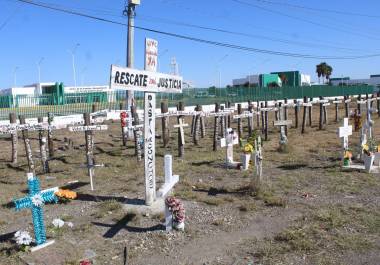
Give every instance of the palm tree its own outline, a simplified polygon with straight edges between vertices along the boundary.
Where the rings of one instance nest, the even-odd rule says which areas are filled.
[[[320,85],[320,79],[322,75],[323,71],[322,70],[322,63],[321,63],[317,65],[316,66],[316,72],[318,76],[319,83]]]
[[[318,75],[319,81],[320,84],[320,77],[323,77],[323,84],[325,84],[325,76],[327,80],[329,80],[331,75],[333,71],[333,68],[325,62],[321,62],[320,64],[316,65],[316,71]]]
[[[326,74],[326,79],[329,80],[331,75],[332,75],[333,69],[330,65],[326,65],[326,71],[325,76]]]

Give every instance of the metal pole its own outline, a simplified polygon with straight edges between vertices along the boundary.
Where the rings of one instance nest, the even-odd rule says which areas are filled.
[[[127,67],[132,68],[134,67],[134,19],[136,15],[135,9],[136,5],[136,1],[130,0],[128,2],[128,6],[126,6],[123,13],[128,16],[128,24],[127,45],[127,57],[126,59],[127,63]],[[129,90],[127,90],[126,99],[126,105],[127,103],[126,109],[130,109],[131,106],[134,105],[134,95],[133,91]]]
[[[38,79],[40,85],[41,83],[41,64],[44,59],[44,57],[42,57],[37,64],[38,70]]]

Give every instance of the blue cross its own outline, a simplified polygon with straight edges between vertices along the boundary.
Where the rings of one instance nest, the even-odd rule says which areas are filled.
[[[45,244],[46,240],[46,234],[43,216],[43,211],[42,207],[45,203],[49,202],[53,202],[57,203],[58,200],[55,194],[56,189],[51,189],[40,191],[40,182],[37,177],[32,174],[34,173],[27,173],[28,179],[29,195],[23,198],[15,200],[14,201],[16,211],[19,211],[25,208],[29,208],[31,209],[34,228],[35,240],[37,245]]]

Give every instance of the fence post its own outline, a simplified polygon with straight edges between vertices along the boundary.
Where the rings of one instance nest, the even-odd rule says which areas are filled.
[[[285,107],[284,105],[284,120],[287,120],[288,118],[288,110],[287,103],[288,105],[288,100],[286,97],[284,100]],[[288,126],[285,126],[285,134],[287,137],[288,133]]]
[[[264,128],[265,136],[265,141],[268,141],[268,111],[265,111],[265,130]],[[265,108],[269,107],[268,106],[268,102],[266,100],[265,102]]]

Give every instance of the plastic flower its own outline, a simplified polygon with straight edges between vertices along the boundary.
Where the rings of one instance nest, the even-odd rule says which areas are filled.
[[[52,221],[52,225],[53,224],[55,228],[59,228],[63,227],[63,226],[65,222],[63,220],[59,219],[55,219]]]
[[[68,222],[66,223],[68,227],[69,226],[71,228],[73,228],[74,224],[71,222]]]
[[[32,203],[36,206],[39,207],[41,207],[44,203],[42,196],[39,194],[37,194],[35,195],[31,198]]]
[[[344,154],[344,158],[347,159],[351,159],[352,157],[352,152],[348,151],[345,151]]]
[[[76,199],[77,197],[77,193],[73,191],[61,189],[59,189],[56,193],[55,191],[55,195],[62,198],[71,199]]]
[[[18,231],[15,233],[16,243],[19,245],[25,245],[29,246],[32,241],[32,239],[31,237],[27,231]]]
[[[245,144],[243,149],[244,151],[244,153],[248,154],[253,152],[253,147],[250,143],[246,143],[248,144]]]

